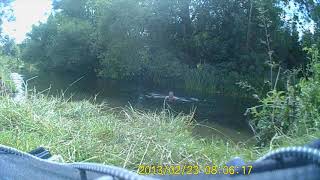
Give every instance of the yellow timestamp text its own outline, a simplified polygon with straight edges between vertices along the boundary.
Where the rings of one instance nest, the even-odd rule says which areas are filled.
[[[203,172],[207,175],[239,175],[250,175],[253,168],[254,167],[250,165],[246,166],[219,166],[213,165],[215,166],[205,166],[205,168]]]
[[[141,175],[197,175],[200,173],[200,169],[198,165],[139,165],[138,170],[138,174]]]
[[[249,175],[251,172],[253,168],[252,166],[218,166],[214,165],[208,166],[204,166],[204,169],[201,169],[199,165],[139,165],[138,170],[138,174],[141,175],[198,175],[201,173],[207,175]]]

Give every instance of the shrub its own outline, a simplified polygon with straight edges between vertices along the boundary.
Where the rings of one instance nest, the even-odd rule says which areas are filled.
[[[279,91],[275,89],[272,90],[267,93],[266,97],[259,99],[260,104],[247,110],[247,114],[249,114],[251,124],[256,132],[256,135],[261,145],[264,145],[274,138],[281,135],[300,136],[307,134],[311,134],[319,130],[320,126],[320,63],[319,50],[313,47],[305,49],[311,57],[311,62],[308,69],[308,76],[303,78],[295,85],[290,85],[289,81],[288,79],[287,88],[285,91]]]
[[[256,137],[258,138],[260,145],[265,145],[274,137],[280,135],[287,134],[290,129],[296,120],[296,103],[295,96],[290,92],[272,90],[272,91],[268,92],[266,97],[260,100],[260,105],[251,108],[246,112],[250,114],[251,124],[256,132]]]
[[[319,50],[314,47],[305,49],[311,56],[311,63],[308,68],[309,72],[309,77],[301,79],[299,86],[300,90],[299,103],[299,125],[298,123],[299,129],[299,134],[306,133],[310,133],[310,131],[315,131],[319,130],[320,126],[320,61]]]
[[[6,94],[8,92],[14,92],[15,90],[15,86],[13,82],[11,81],[10,74],[12,71],[13,70],[17,70],[21,68],[22,68],[22,62],[18,59],[13,58],[8,56],[4,56],[0,54],[0,78],[2,82],[4,85],[4,87],[0,88],[0,91],[4,92],[5,90]]]

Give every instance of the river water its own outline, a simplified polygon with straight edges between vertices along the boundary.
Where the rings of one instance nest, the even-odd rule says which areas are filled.
[[[86,99],[96,99],[97,103],[104,102],[113,107],[123,107],[131,105],[133,107],[145,110],[161,110],[163,107],[163,99],[149,98],[146,95],[154,93],[163,95],[167,95],[169,91],[173,91],[176,96],[188,99],[197,99],[200,101],[182,102],[179,101],[168,103],[172,111],[177,113],[181,112],[186,113],[195,112],[195,118],[198,124],[194,130],[195,136],[208,138],[209,137],[218,137],[230,139],[236,142],[242,141],[252,140],[252,134],[246,122],[244,114],[245,110],[253,104],[251,100],[235,97],[229,97],[221,95],[207,96],[203,96],[187,92],[181,89],[165,87],[160,87],[156,85],[144,82],[139,83],[128,81],[115,81],[98,79],[89,75],[80,76],[76,75],[42,72],[42,73],[30,75],[25,75],[25,80],[32,78],[28,83],[28,89],[36,88],[38,93],[39,91],[45,94],[61,96],[63,92],[65,98],[70,98],[74,101]]]

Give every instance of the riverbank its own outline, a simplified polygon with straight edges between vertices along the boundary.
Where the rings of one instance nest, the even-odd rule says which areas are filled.
[[[103,104],[98,105],[88,101],[74,102],[70,102],[66,101],[61,98],[49,98],[42,95],[32,95],[23,103],[19,104],[14,102],[11,98],[4,96],[0,97],[0,143],[6,145],[11,146],[24,151],[29,151],[37,147],[42,146],[46,147],[54,154],[60,154],[66,162],[77,162],[81,161],[102,163],[114,165],[131,169],[136,169],[139,164],[162,164],[164,163],[175,164],[187,163],[204,165],[209,164],[221,164],[226,162],[233,157],[238,156],[248,161],[256,159],[263,154],[272,149],[282,146],[302,145],[320,136],[318,134],[308,135],[294,138],[290,137],[282,137],[273,141],[270,147],[260,148],[239,143],[237,144],[217,138],[198,138],[191,134],[194,127],[194,123],[191,116],[173,116],[170,112],[164,111],[158,113],[148,112],[143,112],[132,109],[121,109],[121,113],[115,113],[115,110]]]
[[[96,103],[106,102],[111,107],[125,107],[129,105],[137,109],[148,111],[161,111],[163,107],[163,99],[168,93],[168,91],[173,91],[176,96],[183,99],[189,99],[189,102],[185,101],[169,102],[167,107],[175,114],[182,113],[187,114],[194,113],[195,119],[201,124],[194,129],[196,134],[205,137],[215,136],[218,134],[224,138],[231,139],[236,142],[241,141],[246,141],[249,139],[253,139],[250,127],[247,126],[246,117],[242,114],[255,103],[250,99],[239,97],[232,97],[219,94],[210,96],[206,96],[186,91],[182,89],[171,89],[153,84],[143,83],[138,84],[134,82],[126,81],[117,81],[98,79],[94,76],[88,75],[66,74],[50,72],[41,72],[29,74],[22,71],[22,73],[26,79],[34,78],[28,82],[28,89],[35,89],[39,92],[54,96],[59,96],[63,94],[66,99],[70,98],[74,101],[78,101],[90,99],[94,99]]]
[[[24,151],[29,151],[37,147],[42,146],[46,147],[54,154],[60,154],[66,162],[77,162],[82,161],[102,163],[114,165],[131,169],[135,169],[140,164],[158,164],[169,163],[167,164],[196,163],[202,165],[214,163],[215,164],[226,162],[234,156],[240,156],[247,160],[255,159],[259,154],[252,151],[252,148],[244,144],[236,144],[231,141],[226,141],[219,138],[203,138],[195,136],[192,132],[195,127],[195,122],[192,116],[184,115],[173,115],[168,111],[164,110],[160,112],[145,112],[136,110],[132,108],[122,109],[115,109],[103,104],[95,104],[86,100],[74,102],[70,102],[63,97],[47,97],[41,94],[30,94],[28,98],[22,103],[16,103],[13,99],[8,96],[0,96],[0,103],[0,143],[6,145],[11,146]],[[11,73],[8,67],[6,73]]]
[[[170,164],[193,163],[197,163],[203,165],[211,163],[218,164],[225,162],[235,156],[240,156],[248,160],[257,158],[257,153],[252,153],[252,149],[244,144],[236,144],[231,141],[226,142],[218,137],[207,139],[195,136],[192,132],[195,127],[195,123],[192,116],[180,115],[176,116],[167,111],[157,112],[145,112],[136,110],[132,108],[126,109],[114,109],[103,104],[94,104],[93,102],[85,101],[70,102],[62,98],[47,97],[41,94],[32,94],[22,103],[16,103],[15,100],[7,96],[0,97],[0,124],[2,128],[0,132],[0,143],[6,145],[11,146],[24,151],[29,151],[37,147],[42,146],[46,147],[54,154],[60,154],[66,162],[76,162],[83,161],[110,164],[131,169],[135,169],[140,164],[161,164],[166,163]],[[10,71],[8,67],[6,73],[10,73]],[[12,79],[10,83],[15,83]]]
[[[298,137],[293,135],[289,136],[282,135],[272,139],[269,146],[263,148],[242,143],[235,143],[218,137],[204,138],[196,136],[192,133],[195,126],[195,121],[191,115],[173,115],[169,111],[153,112],[140,111],[130,108],[116,110],[104,104],[97,104],[85,100],[73,102],[62,97],[51,97],[35,93],[30,95],[23,103],[16,103],[10,96],[0,96],[0,144],[11,146],[24,151],[29,151],[40,146],[46,147],[54,154],[60,154],[66,162],[77,162],[81,161],[103,163],[135,170],[139,164],[167,164],[196,163],[201,165],[214,164],[222,164],[234,157],[238,156],[248,161],[257,159],[270,150],[286,146],[303,145],[320,136],[320,132],[309,133]],[[11,73],[8,68],[6,72]]]
[[[44,146],[50,149],[53,154],[61,154],[67,162],[84,161],[103,163],[134,169],[138,164],[181,163],[198,163],[204,165],[210,163],[218,164],[228,161],[231,157],[240,156],[248,160],[254,159],[259,155],[255,153],[249,148],[242,144],[235,144],[217,139],[202,139],[192,136],[192,129],[194,125],[191,116],[174,116],[168,112],[164,111],[159,113],[140,112],[133,109],[122,109],[120,113],[114,113],[114,109],[108,107],[104,105],[95,105],[87,101],[77,102],[68,102],[58,98],[49,98],[42,95],[32,95],[23,104],[18,104],[8,97],[0,97],[0,122],[2,129],[0,132],[0,143],[26,151],[30,150],[39,146]]]
[[[130,108],[116,110],[104,104],[96,104],[86,100],[74,102],[69,101],[62,97],[48,97],[41,94],[32,94],[22,103],[17,103],[8,96],[0,96],[0,143],[25,151],[29,151],[40,146],[46,147],[54,154],[60,154],[66,162],[78,162],[83,161],[109,164],[134,170],[140,164],[178,164],[187,163],[203,165],[212,164],[222,164],[237,156],[249,161],[257,159],[268,151],[283,146],[303,145],[316,138],[320,134],[311,134],[299,137],[292,137],[282,136],[272,141],[269,147],[262,148],[242,143],[235,143],[218,137],[206,138],[197,137],[192,133],[195,126],[194,118],[189,115],[174,115],[165,110],[157,113],[140,111]]]

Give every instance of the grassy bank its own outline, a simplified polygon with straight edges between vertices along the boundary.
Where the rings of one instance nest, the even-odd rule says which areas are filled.
[[[194,126],[191,116],[175,116],[165,111],[157,113],[147,112],[141,112],[130,108],[124,109],[112,109],[105,105],[95,105],[87,101],[75,102],[68,102],[58,98],[48,98],[41,95],[33,95],[25,103],[17,104],[7,97],[0,97],[0,143],[6,145],[14,147],[24,151],[28,151],[40,146],[48,147],[52,153],[62,155],[65,161],[70,162],[80,161],[104,163],[132,169],[137,168],[138,164],[151,164],[168,163],[172,164],[191,163],[197,163],[201,165],[212,164],[220,164],[226,162],[237,155],[247,160],[254,160],[271,149],[283,146],[301,145],[320,136],[318,134],[308,135],[294,138],[285,136],[277,139],[268,147],[261,149],[254,147],[249,147],[242,144],[236,144],[218,139],[203,139],[192,135],[192,129]]]
[[[165,111],[157,113],[140,112],[132,109],[123,109],[117,114],[115,110],[103,105],[94,105],[87,101],[77,102],[69,102],[56,98],[47,98],[39,95],[37,96],[31,96],[25,103],[19,104],[14,103],[10,98],[4,97],[0,97],[0,143],[6,145],[12,146],[22,150],[27,151],[39,146],[44,146],[48,148],[55,154],[61,154],[67,162],[82,161],[97,162],[116,165],[121,167],[136,168],[138,164],[179,163],[198,163],[204,165],[212,162],[215,164],[225,162],[234,156],[241,156],[248,160],[256,158],[257,154],[249,148],[229,142],[224,142],[218,139],[212,140],[206,140],[194,137],[192,134],[193,123],[190,116],[174,116]]]
[[[221,164],[236,156],[240,156],[248,161],[256,159],[270,150],[283,146],[303,145],[320,136],[319,131],[297,136],[293,135],[279,135],[272,139],[268,146],[261,148],[219,139],[220,138],[207,139],[196,137],[192,132],[195,125],[192,116],[184,115],[176,116],[167,111],[157,112],[141,112],[131,108],[121,109],[114,109],[102,104],[95,104],[89,101],[71,102],[61,98],[47,97],[40,94],[32,94],[23,103],[17,103],[7,96],[0,96],[0,144],[11,146],[24,151],[28,151],[40,146],[46,147],[54,154],[61,154],[66,162],[79,162],[83,161],[110,164],[135,170],[139,164],[178,164],[187,163],[204,165],[211,164]],[[3,68],[6,74],[10,73],[10,68]]]

